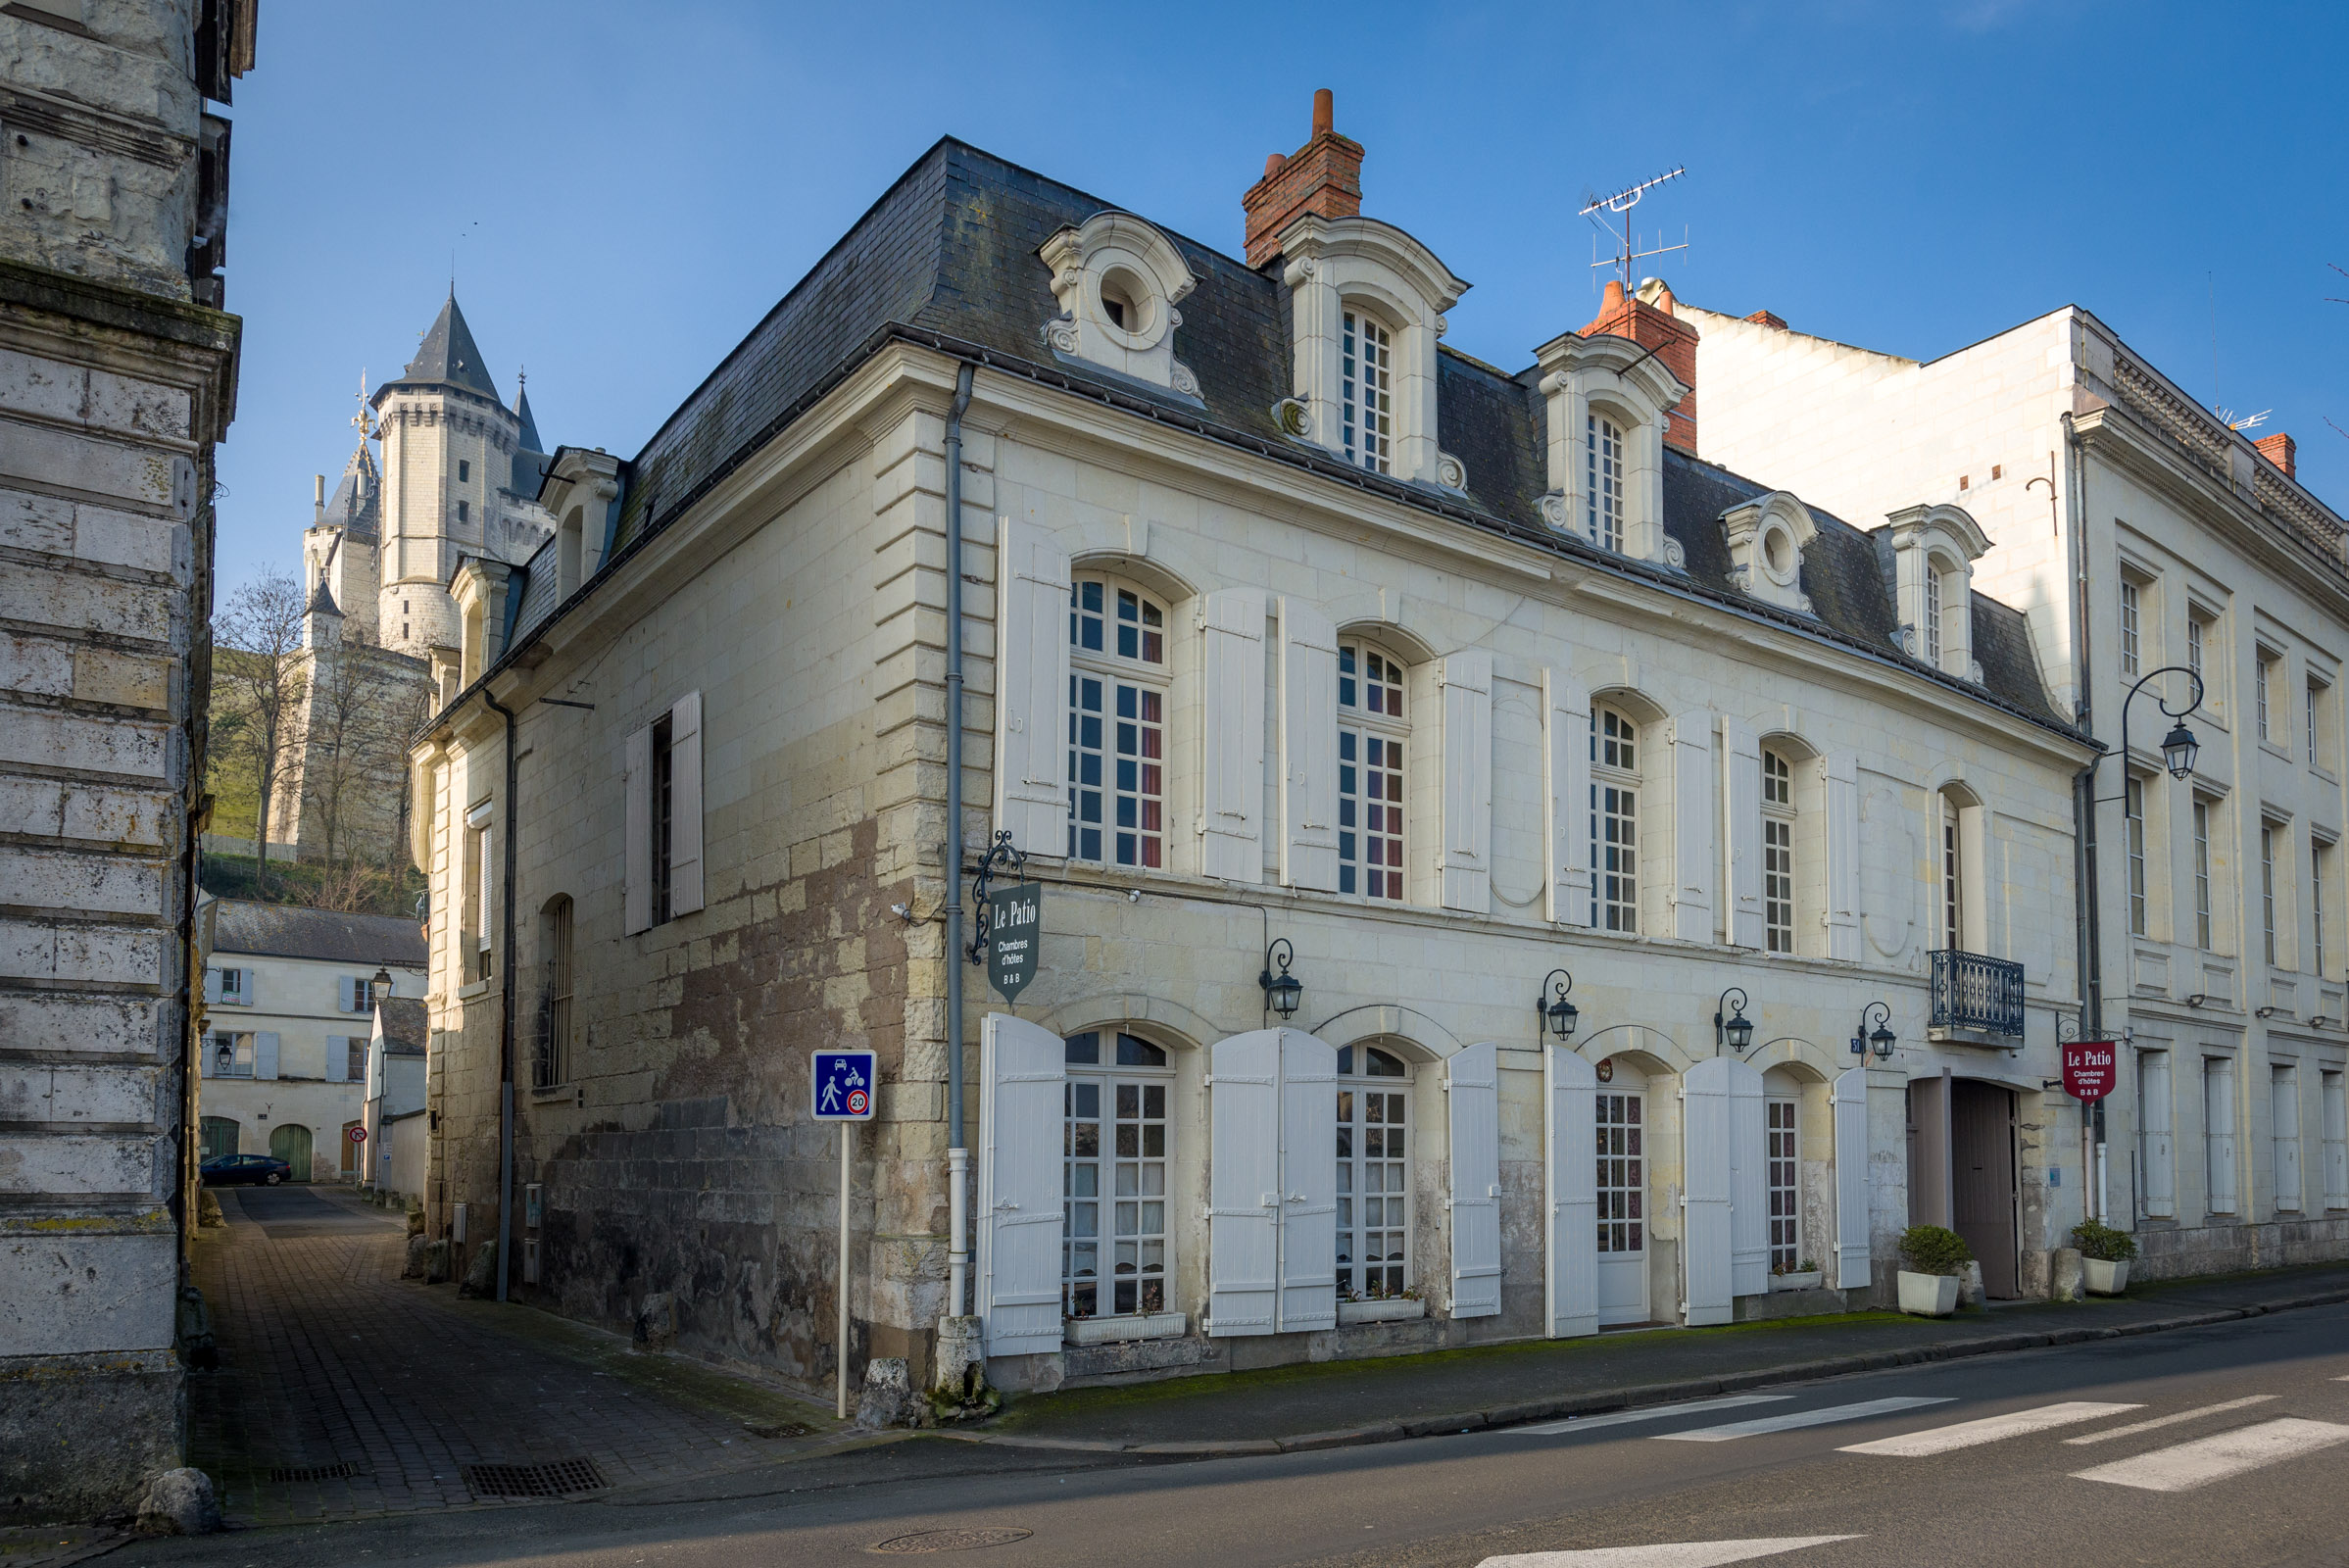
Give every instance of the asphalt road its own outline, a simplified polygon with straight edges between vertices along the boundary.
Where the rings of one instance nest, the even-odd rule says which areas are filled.
[[[929,1439],[575,1503],[474,1510],[130,1545],[115,1562],[310,1568],[318,1561],[465,1565],[528,1561],[563,1568],[713,1568],[827,1562],[928,1545],[976,1568],[1106,1564],[1338,1564],[1517,1568],[1684,1568],[1762,1559],[1793,1568],[2066,1564],[2334,1564],[2349,1562],[2349,1310],[2335,1305],[2154,1336],[1923,1366],[1582,1421],[1324,1452],[1189,1463],[1083,1462],[991,1446]],[[1000,1544],[905,1540],[929,1531],[1014,1533]]]

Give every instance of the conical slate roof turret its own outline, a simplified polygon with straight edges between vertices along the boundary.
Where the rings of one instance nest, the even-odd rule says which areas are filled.
[[[342,618],[342,612],[329,592],[325,576],[321,573],[306,609],[306,615],[326,615]]]
[[[325,508],[321,525],[342,528],[353,534],[373,538],[379,532],[381,479],[367,442],[363,437],[347,464],[340,483]]]
[[[502,401],[452,290],[416,355],[400,378],[402,382],[450,385],[479,394],[495,402]]]
[[[520,423],[518,443],[521,450],[536,453],[545,453],[528,399],[525,385],[518,389],[514,412]]]

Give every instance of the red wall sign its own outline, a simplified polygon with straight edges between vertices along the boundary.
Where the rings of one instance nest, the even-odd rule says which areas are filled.
[[[2063,1084],[2068,1095],[2082,1101],[2093,1101],[2109,1096],[2116,1086],[2118,1050],[2115,1041],[2085,1041],[2063,1044]]]

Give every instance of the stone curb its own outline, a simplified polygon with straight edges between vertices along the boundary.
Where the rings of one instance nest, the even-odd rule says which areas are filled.
[[[1715,1377],[1619,1388],[1454,1413],[1404,1418],[1365,1426],[1272,1439],[1130,1444],[1101,1440],[1050,1439],[980,1433],[956,1434],[970,1441],[1008,1446],[1194,1459],[1318,1451],[1449,1434],[1460,1434],[1683,1401],[1756,1389],[1954,1359],[2176,1331],[2279,1312],[2349,1302],[2349,1289],[2108,1327],[2084,1327],[1996,1335],[1734,1372]]]

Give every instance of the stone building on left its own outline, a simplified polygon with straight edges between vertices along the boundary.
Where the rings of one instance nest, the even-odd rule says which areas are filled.
[[[0,1517],[84,1516],[133,1502],[153,1475],[183,1463],[182,1373],[175,1343],[193,1194],[191,976],[197,971],[194,858],[204,749],[214,526],[214,449],[233,416],[241,322],[222,310],[232,83],[252,65],[257,0],[19,0],[0,10],[0,613],[10,624],[0,652]]]

